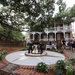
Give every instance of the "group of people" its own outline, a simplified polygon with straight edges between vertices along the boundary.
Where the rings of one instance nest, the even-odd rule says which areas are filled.
[[[55,40],[54,42],[52,42],[50,41],[48,45],[46,45],[46,50],[49,49],[51,50],[54,49],[56,50],[57,49]]]
[[[69,40],[68,44],[67,45],[69,46],[70,50],[73,50],[71,51],[75,52],[75,40]]]
[[[44,50],[53,50],[51,49],[55,50],[54,49],[56,50],[57,49],[55,40],[54,42],[52,42],[50,41],[48,45],[45,45],[42,41],[40,42],[31,42],[27,45],[29,46],[28,49],[28,53],[38,53],[42,54]]]
[[[64,50],[66,50],[66,44],[69,48],[69,49],[73,51],[74,53],[75,51],[75,40],[69,40],[68,43],[66,42],[65,38],[61,40],[61,48]]]
[[[38,53],[42,54],[44,49],[44,44],[41,42],[30,42],[29,44],[28,53]]]
[[[53,42],[49,41],[47,45],[46,45],[42,42],[33,42],[29,43],[29,46],[28,53],[33,53],[34,50],[38,50],[39,51],[37,52],[42,54],[44,52],[42,51],[46,49],[47,51],[48,49],[53,50],[51,49],[55,50],[53,49],[57,50],[57,45],[55,41]],[[73,41],[74,40],[69,40],[67,44],[67,41],[65,39],[65,38],[61,40],[61,44],[59,45],[61,45],[61,49],[64,50],[66,50],[66,46],[68,46],[70,50],[73,50],[71,51],[75,52],[75,40]]]

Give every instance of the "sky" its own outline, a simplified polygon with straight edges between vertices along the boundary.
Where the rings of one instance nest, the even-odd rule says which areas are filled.
[[[75,4],[75,0],[63,0],[65,3],[66,1],[67,7],[71,7]]]
[[[66,2],[67,8],[70,7],[71,7],[75,4],[75,0],[64,0],[62,1]],[[58,10],[58,8],[56,4],[55,9],[55,14]],[[56,0],[56,1],[57,1],[58,0]]]

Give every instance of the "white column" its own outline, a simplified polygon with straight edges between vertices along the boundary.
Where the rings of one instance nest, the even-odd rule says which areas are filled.
[[[34,36],[35,34],[33,32],[33,39],[34,41]]]
[[[49,40],[48,37],[48,32],[47,35],[47,42]]]
[[[64,33],[64,39],[65,37],[65,31]]]
[[[41,41],[41,33],[39,33],[39,41]]]
[[[56,32],[55,34],[55,42],[56,40]]]

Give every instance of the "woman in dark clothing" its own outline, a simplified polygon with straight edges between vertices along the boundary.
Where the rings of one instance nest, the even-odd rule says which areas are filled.
[[[32,45],[34,44],[30,43],[28,44],[29,46],[28,53],[32,53]]]
[[[75,50],[75,40],[72,44],[72,49],[74,53]]]
[[[72,40],[69,40],[69,42],[67,44],[70,50],[72,50]]]
[[[44,43],[41,41],[40,44],[40,53],[42,54],[45,49]]]
[[[62,41],[62,46],[64,51],[66,47],[66,44],[65,37]]]

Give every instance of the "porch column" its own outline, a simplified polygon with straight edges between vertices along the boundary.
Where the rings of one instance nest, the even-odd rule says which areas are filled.
[[[65,37],[65,31],[64,33],[64,39]]]
[[[33,33],[33,39],[34,41],[34,37],[35,33]]]
[[[41,33],[39,33],[39,41],[41,41]]]
[[[49,41],[48,37],[48,33],[46,33],[47,35],[47,41]]]
[[[55,34],[55,42],[56,40],[56,32]]]

